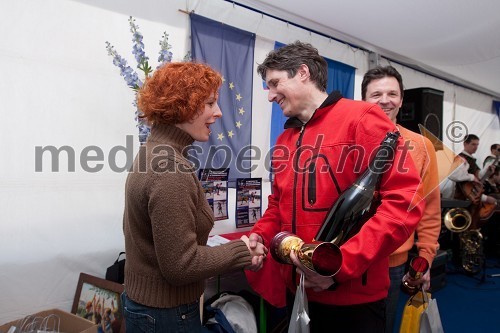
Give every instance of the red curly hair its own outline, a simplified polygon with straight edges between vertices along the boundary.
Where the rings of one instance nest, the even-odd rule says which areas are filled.
[[[154,73],[152,77],[147,78],[143,86],[139,91],[138,98],[138,108],[144,113],[142,117],[147,119],[149,123],[160,124],[176,124],[185,122],[194,118],[203,108],[205,102],[213,92],[216,95],[222,83],[221,75],[208,65],[190,62],[181,62],[177,63],[169,63],[160,68]]]

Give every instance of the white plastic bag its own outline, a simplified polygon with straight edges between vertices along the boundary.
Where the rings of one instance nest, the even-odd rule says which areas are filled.
[[[309,333],[310,329],[309,323],[310,319],[308,315],[308,303],[307,296],[305,292],[304,283],[304,275],[301,275],[300,280],[299,286],[297,288],[293,308],[290,322],[288,330],[288,333]]]
[[[429,299],[428,304],[421,316],[420,321],[420,333],[444,333],[440,317],[440,315],[436,299]]]

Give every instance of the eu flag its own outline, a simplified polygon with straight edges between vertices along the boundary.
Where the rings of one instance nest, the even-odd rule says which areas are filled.
[[[199,163],[198,168],[229,168],[229,180],[232,186],[237,178],[249,178],[251,169],[251,156],[255,154],[251,149],[251,124],[253,70],[255,34],[232,27],[195,14],[190,14],[191,24],[192,57],[195,61],[206,63],[221,73],[223,77],[223,83],[220,90],[219,103],[223,116],[211,127],[212,133],[207,143],[196,143],[197,147],[189,153]]]

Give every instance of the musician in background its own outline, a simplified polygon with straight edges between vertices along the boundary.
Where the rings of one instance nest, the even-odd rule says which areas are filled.
[[[484,226],[481,231],[483,235],[484,239],[484,246],[485,254],[491,257],[496,257],[500,260],[500,213],[499,206],[497,206],[495,211]],[[491,196],[499,200],[500,198],[500,167],[496,167],[494,172],[491,176],[487,178],[484,184],[484,193],[489,196]]]
[[[463,143],[464,147],[463,151],[455,157],[452,168],[456,168],[448,177],[452,184],[449,198],[461,200],[467,200],[471,202],[467,209],[471,215],[471,224],[467,230],[470,231],[474,230],[479,232],[486,226],[488,230],[488,219],[495,210],[496,200],[495,198],[484,193],[484,181],[492,171],[493,165],[481,170],[477,164],[475,159],[472,155],[476,152],[479,145],[479,137],[473,134],[468,134]],[[466,259],[473,256],[476,263],[481,262],[482,253],[479,249],[484,246],[483,240],[488,237],[483,237],[479,240],[472,243],[478,252],[463,250],[469,248],[465,245],[469,239],[466,233],[462,233],[453,239],[453,247],[458,250],[453,252],[453,261],[457,264],[461,264],[466,271],[473,273],[480,269],[480,264],[471,266],[471,262]]]
[[[491,155],[487,156],[484,161],[483,164],[483,168],[485,168],[490,165],[494,163],[495,165],[495,167],[499,168],[498,159],[500,155],[500,144],[492,144],[490,147],[490,149]]]
[[[479,136],[472,134],[468,134],[463,143],[464,147],[463,151],[459,153],[454,163],[463,163],[461,166],[457,167],[453,173],[448,176],[448,178],[456,183],[454,198],[461,200],[471,200],[476,205],[482,202],[492,204],[496,204],[496,199],[483,193],[477,198],[478,200],[471,199],[468,192],[464,194],[460,183],[465,182],[471,182],[475,183],[475,187],[482,190],[483,184],[483,180],[488,174],[492,174],[494,171],[494,166],[489,166],[481,170],[477,164],[476,159],[472,155],[477,151],[479,144]]]
[[[500,167],[496,167],[495,170],[491,176],[487,178],[484,184],[484,194],[491,196],[497,199],[497,200],[500,199]]]

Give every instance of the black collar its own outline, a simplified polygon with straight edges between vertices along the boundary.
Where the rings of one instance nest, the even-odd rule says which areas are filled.
[[[343,97],[339,91],[332,91],[334,92],[330,93],[323,103],[320,105],[318,109],[321,109],[332,105],[339,101],[342,97]],[[292,128],[297,128],[301,127],[306,124],[304,123],[296,117],[291,117],[285,122],[284,127],[285,129]],[[313,117],[315,112],[314,112],[312,117],[311,118]]]

